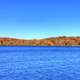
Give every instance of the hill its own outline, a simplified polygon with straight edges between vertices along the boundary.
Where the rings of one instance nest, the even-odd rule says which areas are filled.
[[[55,37],[42,39],[38,39],[28,40],[19,39],[13,38],[0,38],[0,46],[80,46],[80,37],[67,37],[64,36],[60,37]]]

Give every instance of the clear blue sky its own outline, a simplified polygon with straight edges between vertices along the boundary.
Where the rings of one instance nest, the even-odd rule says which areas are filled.
[[[69,36],[80,36],[80,0],[0,0],[0,37],[7,37],[24,38],[41,38],[57,36],[64,36],[62,35]]]

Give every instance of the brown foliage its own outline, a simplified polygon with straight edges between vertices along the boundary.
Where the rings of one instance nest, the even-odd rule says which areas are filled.
[[[22,46],[80,46],[80,37],[68,37],[62,36],[64,37],[56,37],[44,39],[36,40],[37,39],[33,40],[25,40],[10,38],[0,38],[0,45],[2,46],[6,45],[5,46],[9,45],[7,46],[15,46],[13,45]]]

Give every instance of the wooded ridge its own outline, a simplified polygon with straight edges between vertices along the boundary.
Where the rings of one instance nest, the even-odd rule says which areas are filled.
[[[37,39],[27,40],[23,39],[25,40],[22,39],[10,38],[0,38],[0,46],[80,46],[80,37],[68,37],[63,36],[59,37],[54,37],[42,39]]]

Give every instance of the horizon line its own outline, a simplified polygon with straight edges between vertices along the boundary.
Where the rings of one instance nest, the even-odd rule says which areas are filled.
[[[43,39],[52,38],[65,37],[75,37],[73,38],[78,37],[80,37],[80,36],[51,36],[53,37],[49,37],[39,38],[25,38],[13,37],[0,37],[1,38],[7,38],[11,39],[9,38],[14,39],[20,39],[27,40],[25,39],[29,40],[33,40],[37,39],[35,40],[39,39]]]

